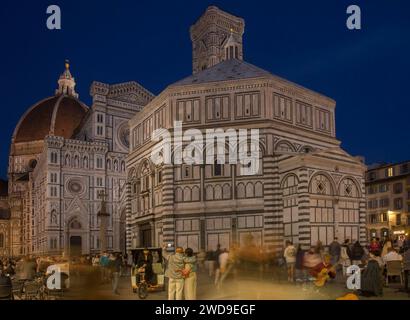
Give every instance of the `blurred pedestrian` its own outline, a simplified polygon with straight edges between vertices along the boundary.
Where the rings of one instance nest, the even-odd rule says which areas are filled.
[[[284,257],[286,261],[288,278],[288,282],[294,282],[295,273],[296,253],[296,249],[291,241],[287,241],[286,243],[286,247],[284,251]]]
[[[225,273],[227,270],[229,259],[229,253],[225,247],[220,253],[218,259],[218,268],[216,269],[215,278],[215,285],[219,287],[222,285],[222,281],[221,280],[225,278]]]
[[[347,274],[347,268],[351,265],[351,261],[350,256],[351,256],[350,249],[350,240],[348,239],[346,239],[341,247],[341,251],[340,256],[339,263],[342,267],[343,276],[346,276]]]
[[[185,251],[185,255],[184,262],[185,266],[184,269],[183,274],[185,278],[184,283],[184,292],[185,300],[196,300],[197,294],[197,260],[192,249],[188,247]]]
[[[112,288],[113,294],[119,295],[118,287],[120,274],[122,261],[121,257],[117,254],[116,254],[111,261],[110,265],[111,273]]]
[[[362,264],[362,260],[364,256],[365,252],[359,241],[356,241],[353,246],[352,251],[351,249],[351,254],[350,258],[353,265],[357,265],[358,266]]]
[[[370,244],[369,248],[369,252],[375,255],[380,255],[381,249],[381,247],[379,241],[378,242],[376,238],[373,238]]]
[[[304,266],[304,260],[306,252],[307,251],[303,250],[301,244],[298,244],[297,249],[296,255],[295,270],[295,277],[297,282],[306,282],[307,278],[307,275],[306,270]]]
[[[329,253],[331,257],[331,264],[335,266],[339,263],[341,251],[341,246],[339,242],[337,237],[335,237],[333,242],[330,244],[329,249]]]
[[[383,292],[383,281],[382,272],[377,261],[373,260],[369,260],[367,265],[362,272],[361,277],[361,287],[360,291],[361,295],[368,297],[373,296],[382,296]]]

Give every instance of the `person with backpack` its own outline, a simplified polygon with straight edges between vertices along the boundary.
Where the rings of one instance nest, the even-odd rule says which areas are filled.
[[[291,241],[287,241],[286,243],[286,247],[284,251],[284,256],[286,263],[287,267],[288,279],[289,282],[294,282],[294,278],[296,259],[296,249]]]
[[[353,265],[358,265],[362,264],[362,259],[365,253],[365,252],[359,241],[356,241],[353,246],[352,250],[351,251],[351,255],[350,257]]]

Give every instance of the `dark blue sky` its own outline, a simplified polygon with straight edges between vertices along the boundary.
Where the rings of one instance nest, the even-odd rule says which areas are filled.
[[[244,47],[246,60],[273,73],[333,98],[337,101],[337,137],[343,141],[343,148],[354,155],[363,155],[368,163],[383,161],[400,161],[410,159],[410,132],[408,124],[410,116],[409,89],[410,63],[410,1],[386,0],[342,0],[280,1],[264,0],[240,1],[236,0],[214,1],[199,0],[135,1],[12,1],[8,0],[1,3],[0,16],[0,85],[2,113],[0,119],[0,176],[6,176],[10,138],[17,122],[26,109],[42,98],[53,95],[58,77],[64,68],[64,59],[70,59],[72,72],[76,79],[81,100],[90,104],[89,89],[92,80],[112,83],[136,80],[157,95],[169,84],[191,74],[191,48],[189,28],[209,5],[215,5],[246,20]],[[362,10],[363,26],[362,31],[349,31],[346,27],[346,8],[351,4],[359,4]],[[49,31],[46,27],[46,7],[52,4],[60,5],[62,12],[62,31]]]

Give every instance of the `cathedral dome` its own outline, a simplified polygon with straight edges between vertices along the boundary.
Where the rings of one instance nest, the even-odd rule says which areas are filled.
[[[60,136],[66,138],[71,138],[76,128],[79,126],[87,111],[87,107],[76,98],[64,95],[49,97],[35,104],[21,119],[16,129],[14,136],[14,143],[42,140],[48,135]]]
[[[56,95],[45,99],[37,103],[33,106],[23,115],[14,132],[13,139],[14,143],[26,142],[42,140],[48,135],[60,136],[68,139],[71,138],[83,119],[88,110],[84,103],[79,101],[74,89],[75,85],[74,79],[69,71],[69,66],[67,61],[66,69],[59,79],[59,89],[56,90]]]

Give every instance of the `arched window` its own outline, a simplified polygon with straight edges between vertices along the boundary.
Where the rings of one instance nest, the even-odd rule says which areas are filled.
[[[216,158],[214,165],[214,176],[217,177],[222,175],[222,166],[219,162],[218,164],[218,160]]]
[[[57,154],[56,152],[52,152],[50,156],[50,162],[54,164],[58,163],[57,162]]]
[[[313,194],[322,195],[329,195],[329,196],[334,194],[331,182],[328,177],[322,174],[318,174],[311,180],[309,188],[309,192]]]
[[[359,196],[359,192],[355,183],[352,179],[348,178],[345,178],[340,184],[339,196],[340,195],[345,197],[358,198]]]
[[[5,246],[4,240],[5,238],[3,233],[0,233],[0,248],[4,248]]]
[[[109,159],[107,159],[107,170],[111,170],[111,160]]]

